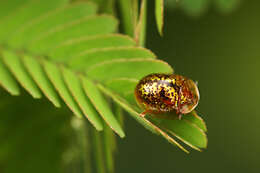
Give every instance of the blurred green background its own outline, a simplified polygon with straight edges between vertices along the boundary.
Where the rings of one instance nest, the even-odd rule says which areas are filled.
[[[260,115],[258,111],[260,94],[259,90],[260,86],[260,81],[259,77],[260,71],[260,1],[243,1],[238,8],[229,14],[222,14],[218,12],[211,6],[208,12],[200,17],[191,17],[180,10],[170,8],[166,9],[164,34],[163,39],[158,35],[153,17],[149,19],[148,26],[147,47],[156,53],[158,57],[170,63],[174,68],[176,73],[185,75],[193,79],[198,81],[201,95],[201,99],[198,110],[207,123],[209,140],[208,149],[202,152],[193,151],[188,155],[178,149],[173,147],[163,139],[151,134],[135,121],[127,117],[126,124],[127,137],[123,140],[118,140],[119,145],[118,152],[116,156],[116,172],[124,173],[131,172],[148,172],[153,173],[164,172],[183,172],[204,173],[235,172],[239,173],[250,172],[260,172],[260,140],[259,136],[260,130]],[[151,5],[148,16],[153,16],[152,12],[153,8]]]

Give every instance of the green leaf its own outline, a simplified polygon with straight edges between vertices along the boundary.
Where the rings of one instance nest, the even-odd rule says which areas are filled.
[[[99,89],[103,92],[110,97],[127,111],[134,118],[147,129],[154,133],[159,134],[172,144],[177,146],[185,152],[189,152],[184,148],[175,140],[171,137],[164,131],[157,126],[152,123],[145,118],[140,117],[140,114],[134,110],[132,106],[130,105],[122,98],[115,93],[112,92],[105,88],[101,85],[98,85]]]
[[[145,44],[146,32],[147,16],[147,0],[142,0],[140,12],[139,19],[137,25],[135,29],[135,38],[136,42],[141,46],[144,46]]]
[[[72,39],[65,42],[55,47],[50,50],[49,56],[56,61],[64,61],[65,58],[68,59],[78,55],[83,52],[97,50],[105,48],[110,48],[130,46],[135,46],[135,42],[129,37],[117,34],[109,34],[105,35],[101,35],[89,37],[85,37],[78,39]]]
[[[206,148],[207,144],[207,139],[205,134],[202,130],[192,123],[186,120],[177,120],[179,119],[173,120],[168,120],[170,119],[164,120],[164,119],[159,122],[159,125],[165,128],[176,137],[186,144],[195,149],[200,151],[199,147],[200,148]]]
[[[52,30],[53,28],[61,26],[67,23],[87,16],[94,15],[96,12],[96,7],[94,4],[90,3],[74,3],[76,4],[72,4],[64,6],[59,7],[28,22],[21,27],[12,35],[11,36],[8,41],[9,46],[11,46],[14,48],[18,48],[29,42],[33,39],[38,37],[42,33]]]
[[[94,79],[96,79],[102,82],[104,82],[107,80],[115,78],[122,78],[120,77],[137,79],[139,80],[143,77],[149,74],[154,73],[173,73],[173,70],[167,63],[160,60],[146,58],[146,59],[141,58],[137,58],[135,59],[117,59],[112,61],[108,61],[101,63],[97,64],[86,70],[87,75]]]
[[[3,51],[3,60],[6,65],[16,78],[21,85],[35,98],[41,98],[41,93],[37,86],[36,86],[34,82],[30,76],[27,72],[22,63],[19,57],[15,54],[11,52],[7,51]]]
[[[7,69],[2,62],[2,57],[0,57],[0,85],[5,88],[9,93],[10,91],[10,94],[15,95],[19,95],[20,91],[19,92],[19,87],[16,81]]]
[[[132,11],[133,9],[132,4],[132,0],[120,0],[118,1],[119,5],[119,8],[121,15],[123,19],[122,21],[124,30],[124,34],[125,33],[130,36],[133,36],[134,32],[134,16],[132,16]]]
[[[2,18],[4,18],[18,9],[26,3],[28,3],[26,2],[30,0],[22,0],[24,1],[18,0],[13,0],[11,1],[0,1],[0,8],[1,6],[0,15],[0,21],[4,21],[4,19]]]
[[[144,121],[134,109],[134,108],[129,105],[126,100],[125,100],[114,92],[113,92],[110,90],[106,88],[100,84],[98,84],[97,87],[106,95],[110,97],[119,105],[128,112],[141,124],[152,132],[155,133],[157,133],[154,129],[149,126],[146,126],[145,122]]]
[[[144,58],[142,59],[149,58],[155,58],[155,56],[152,52],[140,47],[141,48],[131,47],[123,47],[121,48],[114,48],[98,49],[91,51],[82,52],[82,53],[77,56],[73,57],[72,59],[68,61],[69,65],[77,69],[88,69],[98,64],[105,62],[110,62],[117,59],[128,59],[128,60],[136,58]]]
[[[99,115],[96,111],[95,109],[88,98],[86,96],[80,82],[79,78],[72,72],[68,69],[64,67],[62,69],[62,74],[66,84],[67,85],[75,100],[76,100],[84,114],[87,118],[94,126],[98,131],[103,130],[103,124],[101,119]]]
[[[115,91],[120,94],[125,95],[129,94],[129,93],[133,94],[134,92],[134,90],[138,82],[138,81],[139,80],[130,78],[126,78],[120,77],[122,78],[115,78],[108,80],[105,82],[105,86],[109,88],[114,91]]]
[[[98,16],[94,15],[93,16],[89,16],[66,23],[66,24],[55,27],[42,33],[33,39],[28,43],[28,49],[33,53],[41,54],[46,52],[53,47],[64,42],[73,38],[79,38],[83,37],[96,35],[101,34],[107,34],[115,31],[117,25],[117,21],[112,17],[110,16],[102,15]]]
[[[116,11],[115,10],[116,6],[115,5],[116,1],[114,0],[89,0],[96,3],[99,7],[99,13],[104,13],[109,14],[113,15],[111,14],[115,15]]]
[[[62,75],[59,69],[53,64],[47,61],[44,61],[43,64],[44,69],[47,75],[50,80],[61,97],[72,111],[73,113],[79,117],[83,117],[83,115],[80,109],[77,104],[74,100],[67,87],[66,86],[65,82],[63,80]]]
[[[194,124],[199,128],[201,129],[205,132],[207,132],[207,128],[205,123],[203,119],[199,116],[198,115],[196,112],[197,111],[192,111],[192,112],[182,117],[183,119],[188,121]]]
[[[85,92],[89,98],[96,109],[103,118],[110,128],[114,130],[119,136],[123,138],[125,135],[120,125],[115,117],[112,112],[111,109],[107,103],[107,102],[93,82],[86,78],[82,78],[82,82]]]
[[[110,80],[108,80],[104,83],[106,87],[107,87],[113,91],[117,92],[119,94],[123,97],[132,105],[137,106],[137,104],[134,95],[134,90],[138,82],[138,80],[137,79],[127,78],[114,78]]]
[[[14,33],[15,31],[26,23],[56,8],[59,6],[66,4],[69,0],[54,0],[56,1],[50,0],[31,0],[26,3],[20,8],[12,13],[12,14],[0,21],[0,25],[5,27],[0,27],[0,42],[5,40],[9,38],[10,34]]]
[[[157,25],[157,28],[161,36],[163,35],[163,31],[164,17],[164,0],[155,0],[155,13]]]
[[[46,96],[56,107],[60,107],[60,101],[58,96],[55,90],[50,82],[47,77],[41,66],[37,60],[36,59],[29,56],[24,56],[23,58],[23,62],[29,73],[42,91]]]

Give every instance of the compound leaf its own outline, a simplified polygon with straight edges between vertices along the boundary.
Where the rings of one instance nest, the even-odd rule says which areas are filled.
[[[35,98],[40,98],[43,94],[58,108],[64,101],[74,114],[81,118],[85,116],[97,130],[103,130],[103,120],[108,124],[104,129],[109,127],[122,137],[126,136],[117,117],[113,112],[103,93],[111,98],[134,117],[138,122],[151,131],[162,136],[171,143],[188,152],[174,137],[196,149],[205,148],[207,144],[205,132],[206,126],[203,120],[196,114],[188,115],[181,120],[160,121],[154,118],[143,119],[139,115],[140,111],[136,104],[134,96],[134,89],[137,82],[143,77],[151,73],[173,73],[171,66],[162,60],[158,60],[152,52],[144,48],[138,47],[135,40],[127,36],[116,34],[118,22],[114,17],[107,15],[97,15],[97,5],[89,2],[81,2],[73,3],[68,0],[58,0],[54,1],[48,0],[12,0],[12,1],[0,1],[0,83],[3,88],[13,95],[20,95],[18,83]],[[163,7],[162,0],[157,0],[156,5],[156,14],[159,31],[162,31]],[[181,1],[183,8],[192,9],[195,13],[204,7],[205,0],[200,0],[196,7],[190,0]],[[114,148],[105,148],[105,156],[108,161],[106,166],[109,170],[113,170],[111,158]],[[110,132],[105,132],[104,143],[111,144]],[[130,2],[120,1],[122,9]],[[136,14],[131,20],[137,22]],[[128,31],[129,35],[133,35],[132,29]],[[133,11],[137,12],[136,3]]]

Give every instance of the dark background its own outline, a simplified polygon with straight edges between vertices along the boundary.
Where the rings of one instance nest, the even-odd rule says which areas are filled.
[[[124,173],[131,172],[148,172],[153,173],[164,172],[183,172],[204,173],[235,172],[239,173],[250,172],[260,172],[259,156],[260,152],[260,139],[259,135],[260,129],[259,99],[260,79],[259,81],[260,67],[260,1],[243,1],[239,8],[229,14],[221,14],[211,7],[207,13],[200,17],[189,17],[180,10],[172,9],[166,9],[164,34],[163,39],[158,35],[154,21],[152,17],[148,20],[148,26],[147,47],[157,54],[159,58],[168,62],[175,68],[175,73],[182,74],[198,81],[201,95],[200,103],[198,107],[198,111],[205,120],[208,127],[208,137],[209,141],[208,148],[202,152],[193,151],[188,155],[168,143],[164,139],[152,134],[135,121],[128,116],[125,123],[126,125],[127,138],[123,140],[118,140],[119,145],[118,152],[116,156],[116,172]],[[149,8],[149,16],[153,16],[153,6]]]

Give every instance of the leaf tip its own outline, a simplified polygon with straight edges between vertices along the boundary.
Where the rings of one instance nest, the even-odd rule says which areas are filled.
[[[61,104],[60,103],[56,101],[52,101],[53,105],[58,108],[62,107],[61,106]]]
[[[35,99],[39,99],[43,96],[39,93],[31,93],[32,97]]]
[[[156,0],[155,3],[155,12],[157,27],[157,29],[161,37],[163,36],[163,32],[164,20],[164,0]]]
[[[122,129],[119,133],[118,133],[121,138],[125,138],[126,135],[125,134]]]
[[[12,88],[8,88],[1,85],[1,82],[0,85],[1,86],[11,95],[14,96],[19,96],[20,95],[20,91],[19,87],[15,88],[16,89]]]

